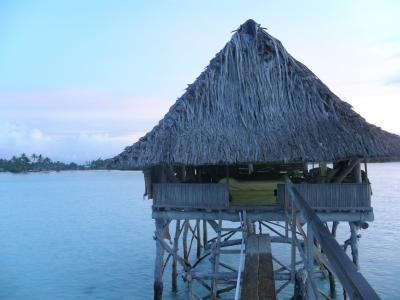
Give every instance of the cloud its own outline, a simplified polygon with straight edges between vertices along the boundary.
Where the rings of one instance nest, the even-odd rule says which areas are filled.
[[[157,98],[143,97],[128,93],[102,91],[68,90],[66,91],[29,92],[0,92],[0,158],[19,154],[24,152],[28,154],[40,153],[56,160],[82,162],[100,157],[105,158],[111,157],[121,152],[126,146],[130,145],[157,123],[169,109],[170,103]]]
[[[49,157],[54,160],[59,160],[67,162],[72,161],[81,163],[98,158],[108,158],[118,154],[128,145],[134,142],[145,133],[142,132],[136,132],[123,136],[112,136],[106,133],[83,132],[74,134],[64,134],[60,135],[54,134],[47,134],[40,129],[36,128],[31,128],[25,125],[19,125],[8,122],[2,122],[0,125],[0,158],[9,158],[13,155],[39,153]]]
[[[22,122],[26,125],[33,128],[47,128],[49,133],[77,133],[84,131],[108,132],[113,135],[127,134],[132,131],[148,131],[165,114],[172,103],[162,99],[136,95],[129,93],[102,91],[70,90],[64,91],[30,92],[0,92],[0,120],[8,120],[14,123]]]

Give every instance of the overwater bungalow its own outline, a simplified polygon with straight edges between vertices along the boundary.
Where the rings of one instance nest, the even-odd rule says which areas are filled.
[[[176,291],[179,274],[187,284],[188,299],[215,299],[234,294],[235,299],[275,299],[283,289],[293,285],[293,295],[298,298],[318,299],[330,296],[318,287],[317,281],[325,279],[329,282],[331,295],[337,290],[336,281],[340,282],[345,295],[351,299],[378,299],[377,294],[359,271],[359,231],[366,228],[374,218],[371,200],[371,186],[368,178],[367,161],[380,159],[393,160],[400,158],[400,137],[369,123],[336,95],[311,71],[287,52],[281,43],[253,20],[248,20],[235,31],[231,39],[170,109],[158,125],[113,160],[114,165],[122,169],[143,170],[145,182],[145,196],[153,201],[152,216],[155,221],[155,258],[154,299],[162,299],[163,287],[163,274],[168,263],[172,264],[172,289]],[[289,263],[283,263],[271,249],[271,243],[287,244]],[[348,225],[350,239],[340,246],[336,239],[336,231],[340,221]],[[199,262],[204,262],[204,257],[210,260],[209,272],[197,270]],[[237,255],[237,265],[225,263],[224,256]],[[345,252],[348,247],[351,257]]]

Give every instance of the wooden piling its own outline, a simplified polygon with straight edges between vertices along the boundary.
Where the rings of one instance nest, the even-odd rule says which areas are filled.
[[[177,268],[177,255],[179,243],[180,229],[180,220],[176,220],[176,224],[174,240],[173,248],[174,254],[172,264],[172,273],[171,277],[172,281],[172,290],[173,292],[177,292],[178,291],[177,284],[177,275],[178,277]]]
[[[196,232],[197,248],[196,255],[197,259],[200,258],[201,254],[201,233],[200,224],[200,220],[196,220]]]
[[[330,289],[330,296],[333,297],[336,295],[336,280],[334,274],[328,270],[328,274]],[[333,237],[336,239],[336,236],[337,228],[339,224],[339,222],[335,222],[335,220],[332,224],[332,228],[331,232]]]
[[[207,221],[205,220],[204,219],[202,223],[203,225],[203,247],[205,248],[207,246],[208,242],[208,238],[207,225]]]
[[[157,238],[156,241],[156,257],[155,261],[154,278],[154,300],[162,300],[163,289],[162,270],[164,258],[164,250]],[[157,237],[161,237],[163,236],[164,224],[164,219],[157,219],[155,220],[156,226],[156,233],[155,233]]]
[[[189,262],[188,253],[188,246],[187,241],[189,226],[189,220],[185,220],[182,237],[183,256],[183,257],[186,262]]]
[[[352,258],[353,262],[357,268],[358,270],[359,268],[359,263],[358,246],[358,242],[357,233],[358,229],[357,225],[353,222],[349,222],[351,235],[351,250]]]

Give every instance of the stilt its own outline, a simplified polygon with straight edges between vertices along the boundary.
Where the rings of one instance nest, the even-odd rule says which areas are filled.
[[[351,251],[354,265],[355,264],[357,268],[358,270],[359,268],[358,245],[358,241],[357,234],[359,227],[353,222],[349,222],[351,235]],[[361,168],[360,161],[358,161],[353,170],[354,175],[354,179],[356,183],[362,183]]]
[[[182,239],[183,253],[183,257],[186,262],[189,262],[188,255],[188,250],[187,239],[189,227],[189,220],[185,220],[183,231]]]
[[[301,269],[297,271],[295,275],[294,290],[294,294],[292,298],[290,299],[295,300],[303,300],[307,299],[306,286],[306,281],[307,275],[304,273],[306,273],[304,269]]]
[[[164,250],[160,243],[156,238],[156,257],[155,261],[154,278],[154,300],[162,300],[163,288],[162,271],[164,256]],[[157,237],[161,237],[163,236],[164,219],[157,219],[155,220],[156,226],[156,235]]]
[[[177,270],[177,254],[179,242],[180,230],[180,220],[176,220],[176,225],[174,241],[173,248],[174,253],[172,265],[172,290],[173,292],[177,292],[178,291],[177,284],[177,275],[178,277]]]
[[[294,205],[292,203],[292,209],[291,207],[292,213],[291,211],[292,216],[291,235],[291,282],[293,283],[295,282],[296,268],[296,243],[295,239],[296,235],[296,229],[295,225],[297,221],[296,218],[296,213]],[[287,223],[289,223],[288,220]]]
[[[309,223],[308,225],[307,223],[307,238],[306,243],[307,241],[306,250],[306,264],[305,266],[307,270],[307,282],[306,280],[307,286],[307,299],[314,299],[312,278],[310,278],[310,274],[314,273],[313,272],[314,260],[313,248],[314,250],[314,236],[312,228]]]
[[[353,262],[356,266],[358,270],[359,269],[359,265],[358,246],[358,239],[357,235],[358,227],[354,222],[349,222],[351,235],[351,251]]]
[[[196,220],[196,232],[197,248],[196,255],[197,259],[200,258],[201,254],[201,233],[200,224],[200,220]]]
[[[330,296],[333,297],[336,295],[336,280],[334,274],[328,270],[329,283],[330,287]],[[333,222],[332,225],[332,229],[331,231],[333,238],[337,239],[336,238],[336,234],[339,223],[340,222]]]
[[[212,269],[214,274],[218,273],[219,265],[220,247],[221,239],[222,223],[222,219],[219,215],[217,238],[213,246],[213,256],[212,265],[213,263]],[[217,279],[215,278],[214,277],[211,283],[211,298],[212,300],[216,300],[218,297]]]
[[[205,220],[203,220],[203,246],[205,249],[208,243],[208,238],[207,225],[207,221]]]

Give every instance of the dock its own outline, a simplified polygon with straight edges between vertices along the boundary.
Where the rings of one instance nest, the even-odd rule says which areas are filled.
[[[248,236],[246,244],[246,251],[244,272],[242,285],[243,285],[241,296],[241,300],[274,300],[276,299],[274,275],[271,248],[271,240],[269,234],[252,234]]]

